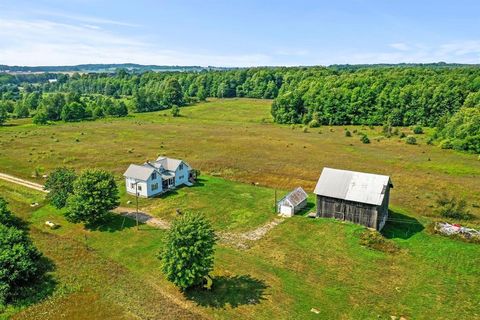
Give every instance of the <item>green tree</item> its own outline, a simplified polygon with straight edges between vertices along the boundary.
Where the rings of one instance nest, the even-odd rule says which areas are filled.
[[[15,106],[14,113],[16,118],[25,118],[29,117],[29,110],[27,106],[25,104],[20,101],[18,101]]]
[[[438,134],[440,138],[448,139],[448,145],[455,149],[468,151],[480,154],[480,107],[467,108],[463,107],[452,116],[439,130]],[[446,147],[447,142],[444,143]]]
[[[25,96],[23,100],[23,104],[30,110],[36,110],[40,102],[41,96],[40,92],[36,91],[35,92],[29,93]]]
[[[88,224],[99,222],[106,216],[108,212],[119,205],[119,200],[118,189],[114,178],[112,174],[106,171],[98,169],[87,169],[81,173],[73,183],[73,194],[68,197],[66,217],[68,221],[76,223],[81,222]]]
[[[169,281],[173,282],[176,286],[183,290],[201,283],[202,279],[213,269],[214,257],[214,246],[216,242],[216,237],[213,229],[209,221],[199,214],[188,213],[175,219],[168,233],[165,247],[160,257],[162,264],[162,269]]]
[[[9,209],[8,207],[8,203],[4,198],[0,197],[0,224],[2,224],[8,226],[15,226],[17,222],[17,220]]]
[[[1,104],[0,105],[0,125],[3,125],[7,119],[8,117],[7,111],[5,107]]]
[[[172,77],[167,80],[164,91],[164,98],[165,104],[171,106],[171,105],[175,105],[179,106],[183,105],[183,95],[182,88],[180,84],[177,79]]]
[[[44,125],[48,123],[48,117],[47,113],[43,110],[38,110],[32,120],[34,124],[40,125]]]
[[[61,113],[61,117],[63,121],[78,121],[83,119],[86,118],[86,110],[84,105],[78,102],[74,101],[73,102],[66,104],[63,108]]]
[[[54,93],[52,94],[44,95],[41,102],[41,108],[45,111],[48,120],[56,121],[61,119],[61,114],[64,107],[66,103],[65,95],[61,93]]]
[[[77,177],[75,171],[71,169],[65,167],[61,167],[53,170],[48,177],[45,184],[44,188],[49,191],[47,197],[55,207],[59,209],[65,207],[68,198],[73,192],[73,184]]]
[[[4,304],[21,291],[25,287],[31,284],[40,278],[42,270],[41,265],[41,254],[34,246],[25,232],[14,227],[4,225],[0,223],[0,305]]]

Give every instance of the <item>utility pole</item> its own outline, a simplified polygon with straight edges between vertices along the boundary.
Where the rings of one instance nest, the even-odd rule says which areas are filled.
[[[139,197],[138,190],[138,181],[135,182],[136,190],[136,228],[138,232],[138,195]]]
[[[277,189],[274,189],[274,213],[276,213],[277,207],[276,209],[277,203]]]

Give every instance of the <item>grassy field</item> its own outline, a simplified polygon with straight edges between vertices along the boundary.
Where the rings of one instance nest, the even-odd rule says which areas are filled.
[[[133,198],[125,194],[121,175],[128,164],[154,158],[159,154],[184,158],[192,165],[202,170],[200,184],[192,188],[182,188],[161,198],[140,200],[141,208],[165,219],[173,219],[175,208],[203,212],[219,231],[241,232],[257,227],[276,217],[272,212],[275,187],[279,197],[289,188],[300,185],[311,191],[322,167],[327,166],[390,174],[395,186],[392,192],[392,217],[401,223],[388,222],[384,234],[402,249],[394,255],[363,248],[359,243],[360,226],[322,219],[311,220],[299,215],[286,220],[245,251],[224,243],[217,246],[213,291],[182,294],[161,275],[158,255],[166,232],[143,225],[137,230],[130,219],[121,229],[123,218],[114,215],[106,225],[90,229],[65,222],[61,212],[44,202],[42,194],[0,181],[0,194],[10,202],[12,210],[28,223],[35,243],[54,265],[49,282],[44,284],[40,297],[8,307],[2,317],[18,319],[166,318],[269,319],[390,319],[390,315],[405,316],[409,319],[471,319],[480,317],[480,267],[480,246],[429,234],[424,228],[433,218],[432,206],[435,195],[442,190],[467,199],[472,212],[479,218],[480,188],[480,163],[474,155],[457,153],[426,145],[426,136],[417,136],[420,145],[407,145],[397,138],[376,140],[381,130],[353,127],[348,129],[367,132],[373,142],[369,145],[362,144],[357,136],[346,138],[343,127],[309,129],[307,133],[300,129],[270,124],[269,101],[236,99],[213,101],[182,109],[183,118],[172,118],[161,112],[137,115],[124,119],[36,127],[23,120],[0,129],[0,171],[39,181],[30,177],[35,168],[47,172],[60,163],[79,169],[98,165],[115,173],[121,186],[122,207]],[[45,229],[43,223],[50,219],[62,225],[58,230]],[[31,202],[40,202],[40,207],[29,207]],[[314,307],[320,314],[310,312]]]
[[[41,127],[29,124],[29,120],[20,120],[0,129],[0,170],[29,179],[37,167],[39,173],[46,172],[59,165],[66,165],[79,169],[89,166],[97,166],[113,171],[120,181],[122,174],[130,163],[141,163],[148,159],[153,159],[160,155],[182,158],[195,167],[208,174],[246,183],[257,182],[261,185],[287,190],[300,185],[311,192],[324,166],[385,174],[391,175],[395,187],[391,197],[392,203],[407,210],[414,216],[428,216],[432,214],[432,205],[437,194],[444,190],[453,195],[466,198],[471,210],[476,216],[480,216],[480,162],[476,156],[426,145],[427,135],[417,135],[418,145],[408,145],[397,137],[386,139],[381,138],[381,128],[367,128],[348,126],[349,130],[367,133],[372,143],[368,145],[362,144],[355,133],[351,138],[345,137],[344,127],[326,127],[311,129],[306,133],[301,129],[273,124],[269,114],[270,100],[228,99],[211,101],[182,109],[182,117],[172,118],[168,111],[140,114],[123,119],[110,119],[78,123],[58,124]],[[411,134],[411,129],[403,128],[404,133]]]

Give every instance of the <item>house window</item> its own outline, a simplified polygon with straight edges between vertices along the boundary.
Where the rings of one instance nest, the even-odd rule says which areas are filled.
[[[131,183],[130,186],[131,189],[134,189],[135,187],[135,183]]]
[[[153,184],[151,186],[151,190],[154,191],[158,189],[158,183]]]
[[[180,180],[184,179],[184,176],[180,176],[179,178]]]
[[[138,191],[142,191],[142,189],[141,185],[137,185],[138,189]]]
[[[156,180],[157,178],[157,173],[155,172],[153,172],[151,176],[152,178],[152,180]]]
[[[179,169],[182,170],[183,170],[183,163],[179,165]]]

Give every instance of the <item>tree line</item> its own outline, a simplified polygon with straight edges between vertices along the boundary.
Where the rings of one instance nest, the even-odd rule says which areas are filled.
[[[326,125],[380,125],[405,126],[420,125],[433,127],[446,122],[461,108],[474,108],[480,105],[480,68],[476,66],[438,65],[433,65],[298,67],[266,67],[225,70],[208,70],[192,72],[160,72],[130,73],[121,68],[113,74],[101,73],[79,74],[49,74],[56,81],[46,81],[46,74],[13,76],[5,75],[0,76],[0,119],[5,118],[9,115],[17,117],[33,116],[39,114],[37,123],[62,120],[69,121],[106,116],[122,116],[130,112],[148,112],[193,103],[211,97],[227,98],[238,97],[273,99],[271,111],[274,121],[281,124],[302,124],[311,126]],[[452,134],[450,129],[443,136]],[[448,137],[456,140],[456,135]]]

